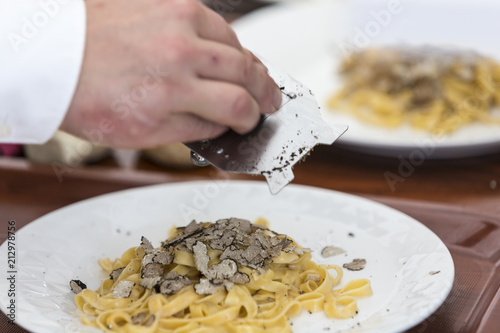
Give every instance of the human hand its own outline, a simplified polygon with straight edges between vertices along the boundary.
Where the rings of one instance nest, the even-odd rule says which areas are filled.
[[[86,46],[82,68],[77,88],[61,129],[99,144],[120,148],[144,148],[172,142],[188,142],[218,136],[230,128],[239,133],[246,133],[255,127],[262,113],[273,113],[281,104],[281,92],[268,74],[267,70],[253,54],[241,46],[234,32],[223,18],[195,0],[87,0],[87,25]]]

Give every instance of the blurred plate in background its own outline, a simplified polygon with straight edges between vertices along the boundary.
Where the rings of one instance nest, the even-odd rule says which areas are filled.
[[[452,158],[476,156],[500,151],[500,126],[476,123],[467,125],[446,136],[434,137],[428,132],[415,130],[406,125],[395,128],[385,128],[363,123],[345,112],[334,112],[326,108],[327,99],[342,86],[336,71],[341,61],[352,52],[371,46],[402,44],[417,45],[440,45],[471,49],[500,61],[500,43],[496,43],[495,32],[500,30],[500,22],[497,18],[500,11],[500,3],[488,0],[473,1],[469,0],[409,1],[354,0],[344,1],[329,0],[286,3],[282,3],[258,10],[234,22],[233,26],[243,45],[255,53],[288,72],[311,89],[317,97],[326,122],[348,124],[350,128],[335,144],[351,149],[374,154],[389,156],[420,154],[428,158]]]

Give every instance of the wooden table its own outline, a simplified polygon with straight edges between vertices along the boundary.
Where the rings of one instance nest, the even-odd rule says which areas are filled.
[[[452,290],[447,300],[432,316],[408,332],[496,332],[500,324],[500,186],[496,185],[500,180],[500,154],[474,158],[441,161],[427,160],[402,182],[391,189],[383,173],[390,172],[397,174],[402,161],[397,159],[372,156],[332,147],[318,147],[309,158],[294,169],[296,177],[294,183],[311,185],[360,195],[386,204],[402,211],[424,223],[444,241],[451,251],[456,266],[456,279]],[[51,167],[31,164],[21,159],[0,159],[0,214],[1,218],[0,241],[6,239],[7,220],[15,220],[19,228],[44,214],[74,202],[101,194],[145,185],[222,177],[222,173],[209,167],[187,171],[165,169],[142,160],[136,170],[121,170],[110,160],[89,167],[75,169],[59,182]],[[0,318],[0,332],[27,332],[17,326],[8,324],[4,314]],[[232,175],[232,179],[262,180],[258,177]]]

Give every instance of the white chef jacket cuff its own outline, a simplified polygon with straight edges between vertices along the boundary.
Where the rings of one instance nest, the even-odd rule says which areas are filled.
[[[86,23],[85,6],[83,0],[0,0],[0,142],[19,143],[42,143],[48,140],[59,127],[70,104],[78,82],[84,52]]]

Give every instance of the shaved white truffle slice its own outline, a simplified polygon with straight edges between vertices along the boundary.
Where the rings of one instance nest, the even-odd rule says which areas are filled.
[[[308,274],[305,279],[304,282],[306,282],[310,280],[315,282],[319,282],[320,280],[320,275],[318,274]]]
[[[169,253],[164,250],[161,250],[155,249],[153,259],[152,257],[152,262],[155,263],[165,265],[172,263],[174,258],[172,254]]]
[[[232,247],[231,245],[230,247],[226,248],[219,258],[221,260],[227,259],[231,259],[236,261],[239,262],[242,254],[244,251],[244,249],[241,249],[236,246]]]
[[[302,248],[296,247],[293,249],[293,253],[297,254],[298,255],[302,255],[307,252],[312,252],[312,249],[308,248]]]
[[[165,248],[167,248],[170,246],[175,245],[187,238],[202,231],[204,229],[202,225],[197,223],[193,220],[185,229],[184,227],[184,232],[183,234],[165,242],[161,245]]]
[[[161,279],[165,271],[165,269],[162,265],[154,263],[150,263],[143,267],[142,270],[140,286],[141,286],[148,289],[152,289]]]
[[[150,263],[142,268],[142,276],[143,278],[148,277],[163,276],[165,269],[161,264]]]
[[[234,283],[239,284],[245,284],[250,282],[250,280],[249,276],[245,273],[240,272],[236,272],[233,276],[229,277],[229,279],[228,280]]]
[[[210,241],[210,246],[212,249],[223,250],[233,243],[237,234],[237,232],[233,230],[226,230],[223,234],[221,238]]]
[[[118,280],[119,277],[125,268],[126,267],[122,267],[117,269],[116,269],[111,272],[109,276],[110,276],[110,279],[115,281]]]
[[[135,284],[133,281],[128,281],[122,280],[117,283],[113,288],[112,293],[112,297],[115,298],[124,298],[129,297]]]
[[[236,262],[230,259],[226,259],[221,262],[217,264],[213,265],[208,268],[208,270],[205,275],[207,278],[211,280],[216,279],[227,279],[233,276],[234,276],[237,271],[237,266]]]
[[[148,327],[152,325],[155,319],[155,315],[154,314],[152,315],[148,318],[144,324],[144,326]]]
[[[163,294],[171,295],[176,293],[180,290],[186,286],[192,284],[192,281],[187,277],[179,274],[175,272],[169,272],[166,277],[166,278],[160,285],[160,292]]]
[[[193,247],[193,259],[197,270],[204,274],[208,271],[208,263],[210,259],[207,253],[208,251],[207,246],[201,242],[197,241]]]
[[[133,325],[140,325],[147,326],[145,327],[151,326],[155,319],[155,315],[151,315],[146,321],[147,314],[143,312],[135,316],[133,316],[131,317]]]
[[[146,253],[150,253],[153,252],[154,248],[152,244],[146,237],[142,236],[141,239],[141,244],[140,246],[144,249]]]
[[[75,293],[76,294],[80,293],[83,289],[87,289],[87,286],[82,281],[74,279],[76,280],[70,280],[70,285],[71,291]]]
[[[200,295],[209,295],[214,293],[220,290],[225,288],[223,284],[216,285],[216,284],[211,283],[208,279],[204,278],[202,278],[199,283],[195,284],[194,287],[196,293]]]
[[[194,220],[192,220],[186,227],[184,230],[184,233],[189,234],[191,234],[197,231],[203,227]]]
[[[258,267],[262,267],[264,261],[268,256],[267,252],[263,248],[261,243],[254,240],[248,247],[241,255],[241,263],[252,268]]]
[[[148,289],[152,289],[160,282],[161,278],[160,276],[156,276],[152,277],[146,277],[141,279],[140,286],[145,288]]]
[[[138,325],[142,325],[144,321],[145,317],[146,319],[147,314],[143,312],[137,315],[131,317],[132,321],[133,324]]]
[[[149,253],[143,256],[145,257],[142,258],[141,265],[143,267],[147,266],[149,264],[153,263],[154,254],[153,253]]]
[[[355,259],[350,263],[346,263],[342,266],[345,268],[352,271],[357,271],[362,270],[365,266],[366,264],[366,260],[364,259]]]
[[[193,246],[194,256],[193,256],[196,269],[202,273],[207,279],[212,280],[221,280],[226,279],[234,275],[237,271],[237,264],[234,260],[228,259],[224,259],[219,263],[208,267],[208,262],[211,260],[207,253],[207,246],[201,242],[198,242]]]
[[[345,253],[345,249],[344,251],[342,248],[331,245],[330,246],[326,246],[326,247],[322,249],[321,254],[324,258],[330,257]]]

